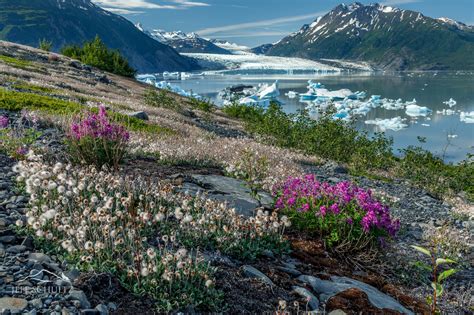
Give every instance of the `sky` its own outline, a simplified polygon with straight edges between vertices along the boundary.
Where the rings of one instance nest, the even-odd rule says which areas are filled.
[[[162,29],[168,31],[180,30],[186,32],[195,32],[204,37],[222,39],[253,47],[267,43],[272,43],[301,28],[303,24],[310,23],[319,16],[325,14],[343,1],[341,0],[141,0],[140,0],[91,0],[96,4],[113,12],[122,15],[134,23],[141,22],[145,29]],[[434,18],[446,17],[469,24],[474,25],[474,0],[379,0],[381,4],[417,11]],[[375,1],[359,1],[367,5]],[[354,1],[346,1],[347,4]]]

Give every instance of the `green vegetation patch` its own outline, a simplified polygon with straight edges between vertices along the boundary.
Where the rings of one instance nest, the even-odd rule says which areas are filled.
[[[4,55],[0,55],[0,61],[2,61],[11,66],[22,69],[27,70],[29,70],[32,66],[32,62],[25,60],[16,58],[9,56]]]
[[[52,114],[64,116],[71,116],[78,114],[86,109],[86,107],[78,103],[30,93],[24,93],[0,89],[0,108],[13,111],[19,111],[25,109],[43,111]],[[111,116],[113,120],[122,124],[129,130],[157,134],[173,134],[174,130],[154,124],[150,124],[140,119],[119,113],[113,112]],[[97,108],[94,108],[90,111],[97,111]]]
[[[85,42],[82,47],[74,45],[70,46],[66,46],[61,49],[61,53],[66,56],[76,59],[86,64],[99,68],[99,69],[127,77],[134,77],[136,71],[131,67],[126,59],[122,56],[118,50],[110,50],[97,35],[94,40]]]

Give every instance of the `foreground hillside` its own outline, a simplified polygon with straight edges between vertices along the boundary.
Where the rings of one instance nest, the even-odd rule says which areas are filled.
[[[40,40],[51,41],[53,50],[58,51],[66,45],[81,45],[83,42],[93,40],[98,34],[108,47],[119,50],[128,60],[131,65],[140,72],[185,71],[195,70],[199,68],[193,60],[179,55],[173,48],[156,41],[137,29],[131,22],[120,16],[102,9],[94,4],[89,0],[66,0],[62,1],[52,0],[37,1],[23,0],[0,0],[0,39],[27,45],[37,47]]]
[[[150,314],[156,311],[255,313],[322,311],[353,314],[362,313],[406,314],[430,312],[424,298],[431,296],[429,273],[413,266],[414,261],[425,259],[409,245],[427,246],[434,240],[447,251],[439,254],[443,257],[456,257],[458,272],[443,283],[445,292],[438,300],[439,309],[449,313],[470,311],[473,274],[472,228],[473,224],[472,207],[462,202],[462,196],[449,203],[391,174],[383,174],[358,177],[351,175],[347,167],[322,158],[273,145],[250,133],[245,124],[204,102],[183,98],[166,91],[158,91],[136,81],[100,71],[65,57],[6,42],[0,42],[0,150],[0,292],[0,308],[14,311],[87,313]],[[389,230],[383,247],[366,245],[376,234],[363,232],[355,243],[349,236],[342,242],[334,237],[320,233],[307,223],[318,218],[306,201],[293,210],[296,200],[308,199],[317,204],[319,199],[308,187],[320,191],[328,205],[316,209],[327,212],[328,219],[356,208],[370,206],[369,213],[382,213],[380,226]],[[74,153],[97,123],[107,125],[98,139],[112,137],[117,145],[126,143],[124,158],[113,168],[99,169],[76,162]],[[344,226],[359,230],[360,216],[344,219]],[[333,232],[351,233],[352,229],[339,229],[342,221],[333,226]],[[377,227],[367,220],[368,232]],[[55,291],[27,289],[55,287]],[[89,147],[90,152],[102,152],[97,148]],[[80,113],[86,118],[77,122]]]
[[[448,19],[434,19],[413,11],[399,9],[378,4],[365,5],[357,2],[350,5],[341,4],[325,15],[317,19],[310,25],[304,25],[299,31],[284,38],[270,47],[264,47],[264,53],[268,55],[298,57],[316,60],[320,58],[357,60],[371,62],[379,68],[395,70],[465,70],[474,69],[474,28]]]

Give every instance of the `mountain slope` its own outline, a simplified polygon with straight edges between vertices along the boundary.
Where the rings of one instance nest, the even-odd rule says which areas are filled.
[[[445,19],[432,19],[414,11],[402,10],[386,6],[375,4],[365,6],[357,2],[350,5],[341,4],[324,16],[317,19],[310,25],[305,25],[297,32],[286,37],[274,45],[267,51],[267,55],[292,56],[314,59],[326,58],[333,59],[348,59],[369,61],[381,68],[398,70],[413,69],[421,69],[425,70],[434,69],[444,70],[451,69],[474,69],[474,31],[472,27]]]
[[[143,29],[142,25],[139,22],[136,26],[137,28],[154,39],[164,44],[168,45],[172,47],[181,53],[200,53],[223,54],[231,54],[231,52],[225,49],[221,48],[209,41],[201,37],[194,33],[187,34],[181,31],[169,32],[162,30],[153,30],[149,31]]]
[[[119,49],[133,67],[140,72],[157,72],[167,70],[186,71],[198,68],[194,60],[180,55],[173,49],[150,38],[135,28],[131,22],[120,16],[104,10],[87,0],[0,0],[0,40],[6,40],[36,47],[40,39],[45,39],[53,42],[53,49],[57,51],[66,44],[80,44],[86,40],[91,40],[98,34],[107,46],[114,49]]]

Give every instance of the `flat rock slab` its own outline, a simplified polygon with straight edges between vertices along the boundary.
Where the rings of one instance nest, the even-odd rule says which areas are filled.
[[[7,297],[2,297],[4,298],[0,298],[0,310],[3,314],[4,311],[9,310],[10,312],[17,311],[21,311],[25,309],[28,305],[28,304],[27,300],[19,298]]]
[[[273,283],[270,278],[267,277],[267,276],[257,269],[253,267],[248,265],[244,265],[242,268],[244,273],[247,277],[254,278],[258,279],[267,284],[273,286]]]
[[[254,210],[260,206],[258,201],[252,197],[251,192],[244,181],[228,177],[217,175],[191,175],[184,181],[182,189],[192,194],[196,194],[199,191],[206,192],[209,199],[227,202],[229,206],[235,208],[237,213],[248,217],[254,215]],[[270,207],[273,202],[273,198],[268,194],[264,192],[259,193],[262,207]]]
[[[332,297],[343,291],[353,288],[359,289],[360,290],[367,294],[369,302],[374,306],[380,309],[389,309],[397,311],[404,314],[412,314],[414,313],[404,307],[393,298],[381,292],[374,287],[365,283],[345,277],[332,276],[331,281],[323,280],[312,276],[304,275],[297,279],[310,285],[319,296],[320,301],[325,303]]]

